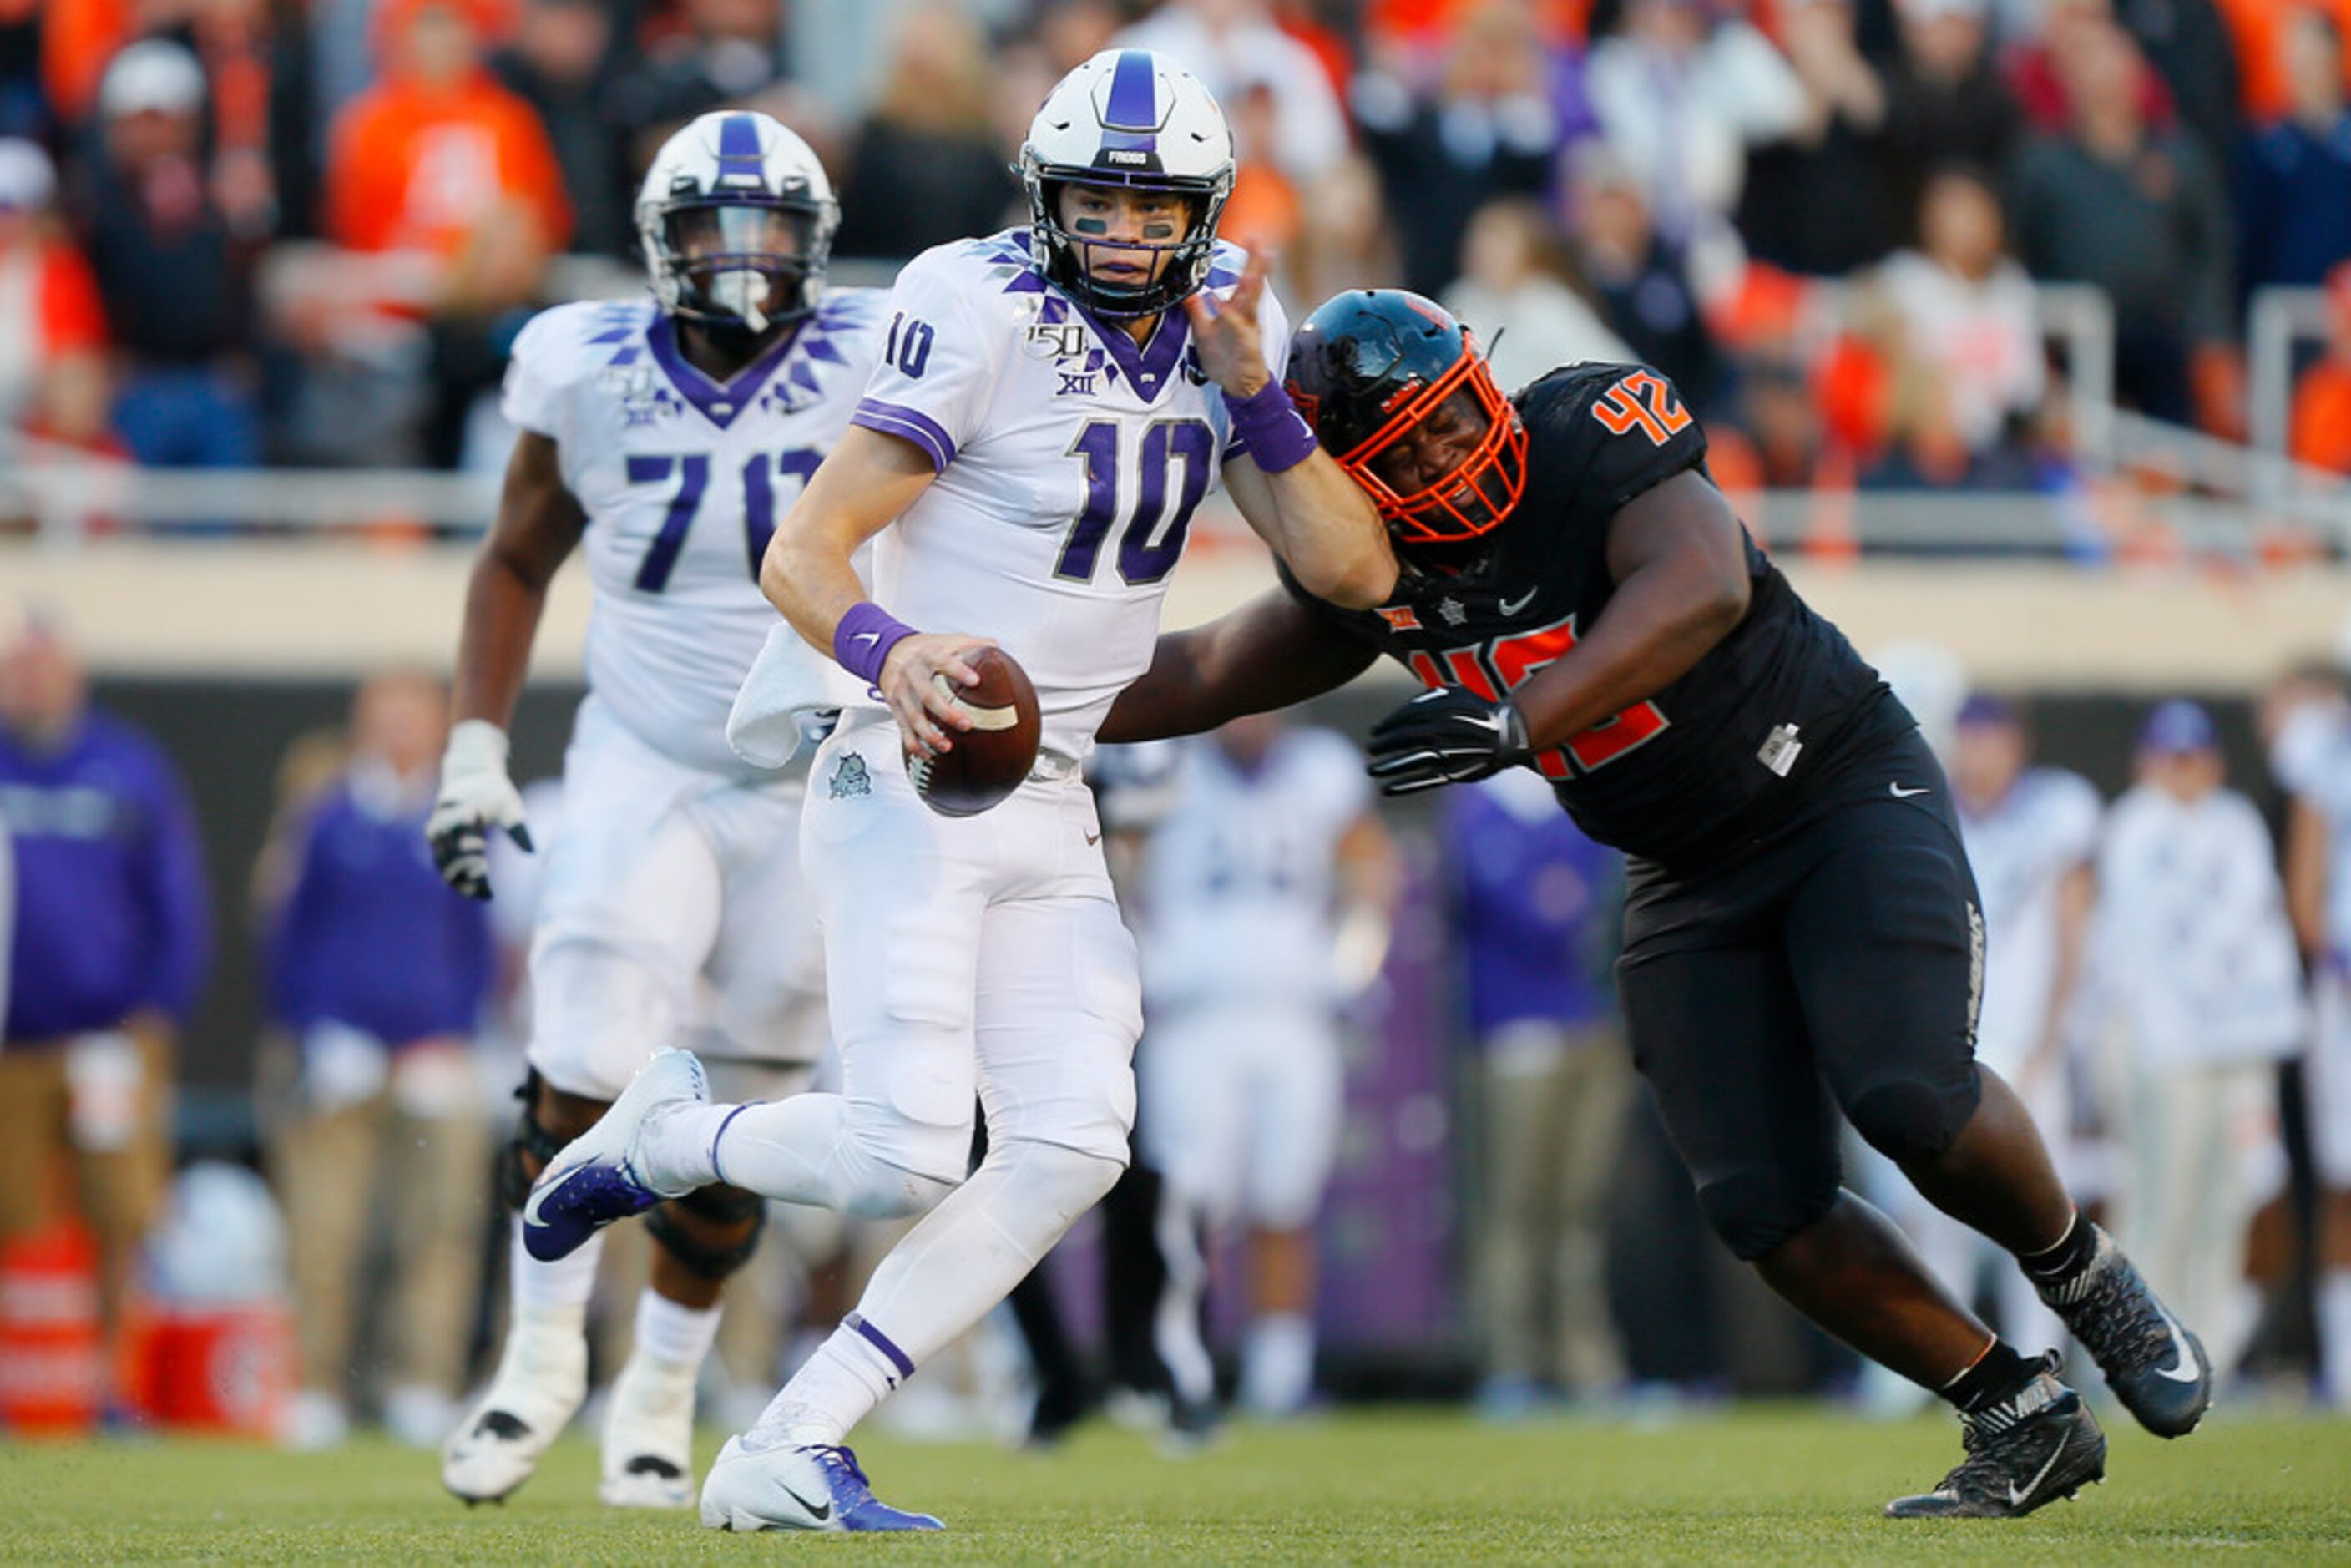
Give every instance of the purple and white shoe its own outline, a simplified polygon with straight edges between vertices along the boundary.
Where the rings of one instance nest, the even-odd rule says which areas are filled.
[[[563,1148],[534,1185],[523,1209],[525,1247],[534,1258],[550,1262],[570,1254],[599,1228],[682,1194],[657,1190],[645,1177],[637,1156],[638,1136],[648,1115],[658,1109],[686,1103],[707,1103],[708,1093],[704,1069],[692,1052],[666,1048],[658,1050],[595,1125]]]
[[[876,1499],[852,1451],[843,1446],[777,1443],[772,1447],[747,1448],[746,1436],[728,1440],[712,1467],[700,1496],[700,1518],[706,1528],[740,1532],[771,1530],[825,1531],[926,1531],[945,1529],[938,1518],[893,1508]]]

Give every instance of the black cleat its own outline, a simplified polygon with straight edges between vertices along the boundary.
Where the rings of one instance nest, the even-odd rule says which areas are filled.
[[[1884,1510],[1888,1518],[2020,1518],[2056,1498],[2072,1498],[2081,1486],[2104,1479],[2106,1439],[2081,1396],[2056,1378],[2057,1355],[2051,1352],[2033,1378],[2007,1398],[1959,1416],[1968,1457],[1930,1492],[1895,1499]]]
[[[2211,1367],[2197,1337],[2175,1318],[2107,1234],[2099,1228],[2093,1260],[2080,1275],[2058,1287],[2041,1286],[2040,1294],[2102,1370],[2114,1395],[2147,1431],[2168,1439],[2192,1431],[2211,1403]]]

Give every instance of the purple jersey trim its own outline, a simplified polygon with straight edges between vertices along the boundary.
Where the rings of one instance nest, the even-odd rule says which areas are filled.
[[[956,458],[956,444],[941,425],[917,410],[870,397],[862,400],[851,416],[851,423],[912,442],[925,451],[937,470],[943,470]]]

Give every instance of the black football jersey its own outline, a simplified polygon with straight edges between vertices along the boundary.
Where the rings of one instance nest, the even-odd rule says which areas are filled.
[[[1391,604],[1353,612],[1311,598],[1284,572],[1288,590],[1316,612],[1408,666],[1427,685],[1458,685],[1493,698],[1517,686],[1564,653],[1606,608],[1615,589],[1605,560],[1608,528],[1619,509],[1654,486],[1688,468],[1704,472],[1707,437],[1663,374],[1636,365],[1583,363],[1552,371],[1513,397],[1529,433],[1527,490],[1515,511],[1455,575],[1408,566]],[[1891,697],[1840,631],[1810,610],[1750,538],[1745,545],[1753,589],[1741,622],[1676,683],[1534,760],[1579,823],[1593,839],[1668,865],[1717,852],[1765,828],[1862,727],[1855,722]]]

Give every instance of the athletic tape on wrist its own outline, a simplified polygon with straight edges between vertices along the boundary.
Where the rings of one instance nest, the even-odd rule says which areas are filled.
[[[838,622],[833,641],[833,656],[840,665],[872,686],[879,686],[883,664],[891,649],[902,639],[913,634],[913,628],[901,623],[872,601],[862,601],[852,607]]]
[[[1246,447],[1247,454],[1261,471],[1270,474],[1283,472],[1306,460],[1316,449],[1315,436],[1280,383],[1270,379],[1262,389],[1245,398],[1226,397],[1235,441]]]

